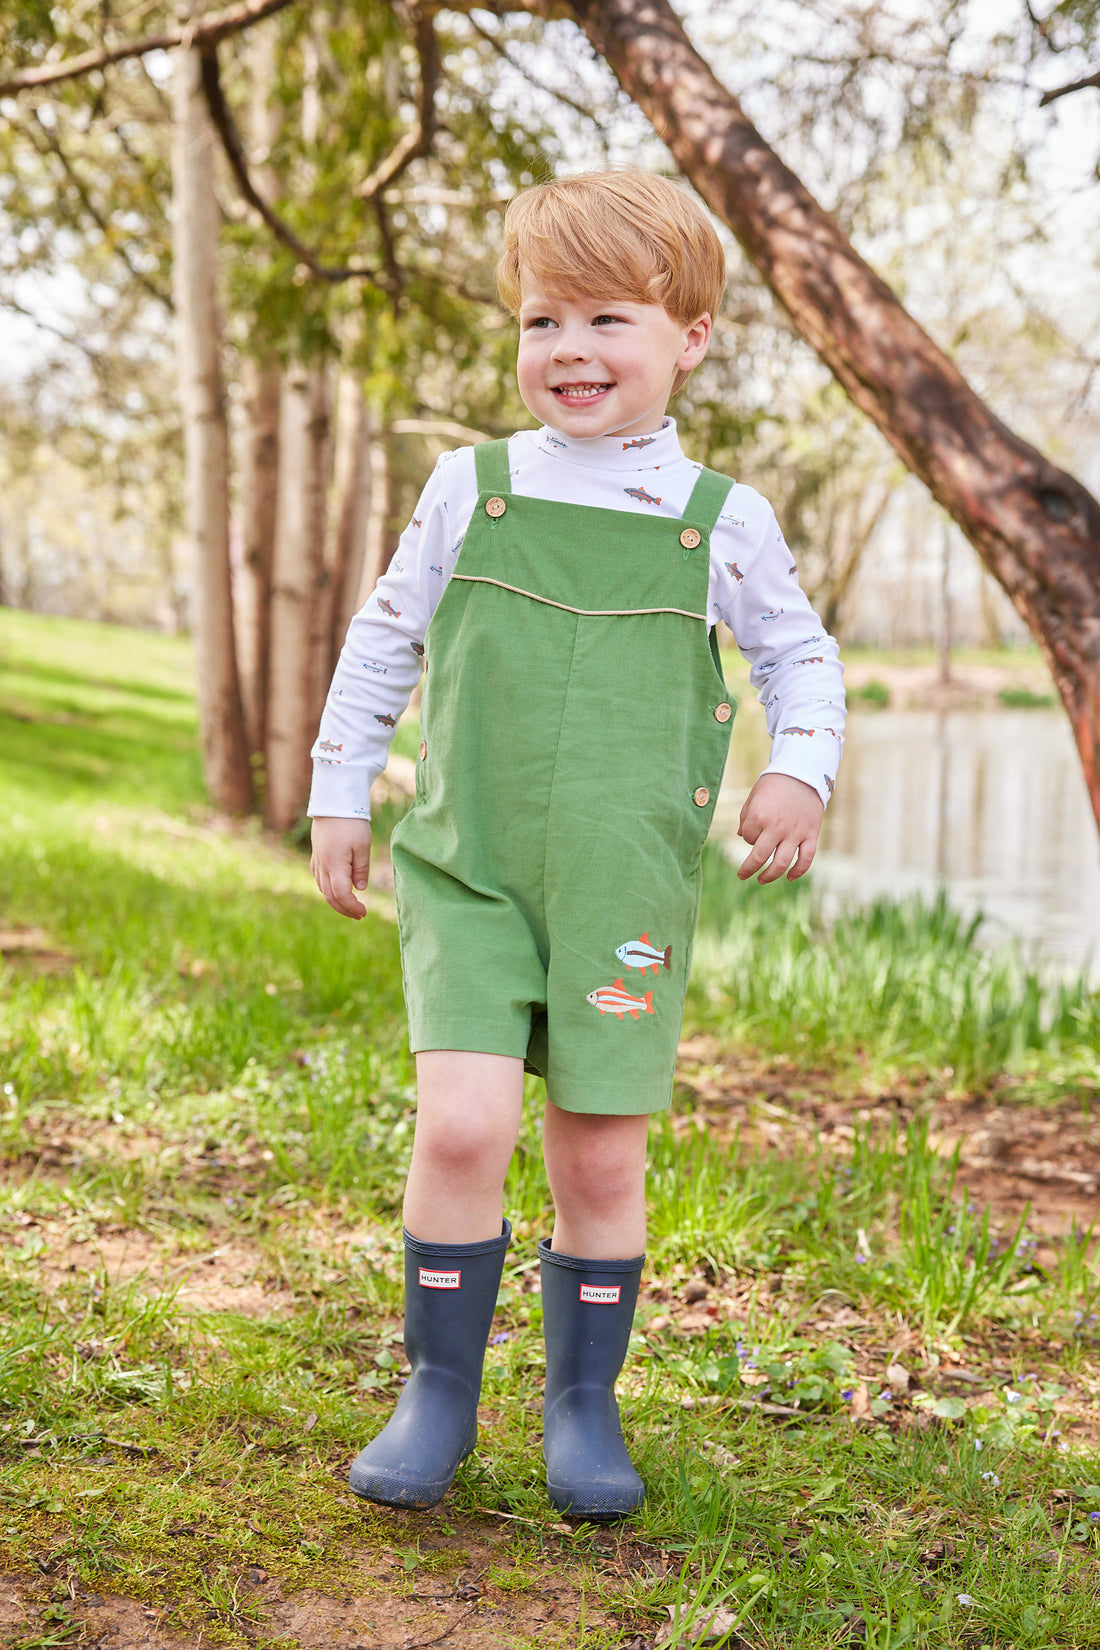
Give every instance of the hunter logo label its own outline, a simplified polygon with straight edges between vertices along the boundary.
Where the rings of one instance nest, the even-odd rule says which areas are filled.
[[[448,1271],[431,1269],[420,1267],[419,1272],[419,1282],[421,1287],[426,1288],[449,1290],[456,1290],[460,1288],[461,1278],[461,1270]]]
[[[598,1286],[581,1284],[580,1288],[579,1299],[581,1303],[600,1304],[618,1304],[621,1296],[621,1286]]]

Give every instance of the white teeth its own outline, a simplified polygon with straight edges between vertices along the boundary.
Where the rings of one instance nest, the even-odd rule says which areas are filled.
[[[591,398],[604,392],[611,385],[581,385],[557,386],[554,392],[561,396],[572,399],[584,399]]]

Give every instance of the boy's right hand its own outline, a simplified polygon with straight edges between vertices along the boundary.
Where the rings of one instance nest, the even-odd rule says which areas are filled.
[[[371,845],[370,825],[365,820],[337,817],[313,818],[311,837],[312,846],[311,869],[320,892],[335,911],[357,921],[366,914],[366,908],[356,896],[355,890],[364,890],[367,885]]]

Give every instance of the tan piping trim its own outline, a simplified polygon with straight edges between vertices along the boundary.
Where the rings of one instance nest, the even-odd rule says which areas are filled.
[[[480,582],[490,584],[547,605],[582,616],[629,616],[668,613],[684,616],[706,622],[706,615],[689,610],[670,607],[659,607],[644,609],[623,609],[593,610],[583,609],[551,600],[519,587],[513,586],[502,581],[481,576],[463,575],[456,572],[451,577],[466,582]]]

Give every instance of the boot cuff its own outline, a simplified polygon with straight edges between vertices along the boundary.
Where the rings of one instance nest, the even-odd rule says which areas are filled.
[[[646,1254],[627,1259],[594,1259],[571,1256],[551,1249],[550,1239],[539,1240],[538,1251],[540,1261],[573,1271],[621,1274],[640,1273],[644,1265]]]
[[[436,1244],[420,1240],[403,1228],[403,1235],[406,1248],[416,1254],[428,1257],[446,1256],[456,1258],[498,1253],[507,1247],[510,1240],[512,1229],[508,1219],[503,1219],[501,1236],[494,1239],[454,1245]]]

